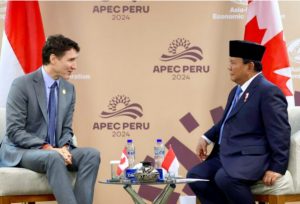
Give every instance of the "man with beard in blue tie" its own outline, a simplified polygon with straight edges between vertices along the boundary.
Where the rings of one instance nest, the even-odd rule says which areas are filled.
[[[221,120],[200,137],[197,147],[197,152],[202,162],[198,164],[188,171],[187,177],[192,178],[196,178],[209,179],[209,182],[199,182],[191,183],[190,186],[202,204],[255,204],[254,200],[250,187],[257,181],[262,179],[265,185],[273,185],[279,177],[285,174],[288,164],[290,137],[290,126],[288,122],[287,106],[287,102],[285,97],[279,88],[264,78],[262,72],[262,66],[261,62],[265,50],[264,46],[251,42],[234,40],[229,43],[230,64],[229,69],[231,80],[237,84],[230,92],[224,114]],[[214,143],[213,150],[207,158],[207,145]]]

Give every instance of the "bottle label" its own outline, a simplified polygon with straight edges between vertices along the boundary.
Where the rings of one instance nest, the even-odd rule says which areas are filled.
[[[134,156],[135,155],[135,151],[128,150],[130,151],[127,151],[128,156]]]
[[[155,156],[164,156],[165,154],[165,150],[161,148],[154,148],[154,152]]]

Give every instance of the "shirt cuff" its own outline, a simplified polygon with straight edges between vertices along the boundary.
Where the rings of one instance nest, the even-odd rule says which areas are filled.
[[[212,141],[208,139],[205,135],[202,135],[202,138],[209,144],[213,143],[212,142]]]

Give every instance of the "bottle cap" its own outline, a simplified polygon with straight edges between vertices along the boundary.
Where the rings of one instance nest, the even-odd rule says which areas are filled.
[[[128,139],[127,142],[128,143],[132,143],[132,139]]]
[[[161,143],[162,141],[162,139],[157,139],[157,141],[156,139],[157,143]]]

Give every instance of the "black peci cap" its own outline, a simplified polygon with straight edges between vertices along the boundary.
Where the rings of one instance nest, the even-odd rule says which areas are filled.
[[[261,61],[262,58],[265,50],[265,47],[259,44],[253,42],[238,40],[233,40],[229,42],[229,53],[230,57],[237,57],[245,59],[253,60],[257,61]]]

